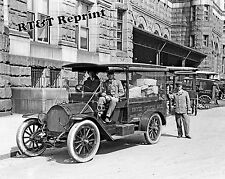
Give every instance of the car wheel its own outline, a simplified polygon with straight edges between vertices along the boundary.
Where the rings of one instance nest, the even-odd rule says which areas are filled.
[[[199,97],[199,102],[202,103],[206,104],[210,104],[210,103],[212,99],[207,95],[203,95]]]
[[[90,160],[94,157],[98,150],[100,143],[100,135],[99,130],[95,124],[92,121],[88,120],[84,120],[84,121],[77,123],[75,123],[73,127],[70,130],[67,141],[68,150],[71,157],[72,157],[78,162],[82,162],[80,163],[86,162]]]
[[[42,141],[42,137],[40,136],[41,132],[41,126],[42,126],[38,121],[37,119],[29,119],[22,123],[17,132],[16,139],[17,145],[21,152],[26,155],[30,157],[34,157],[42,154],[46,149],[46,144]]]
[[[146,128],[146,132],[144,133],[145,139],[147,143],[148,144],[154,144],[158,142],[161,136],[162,128],[162,123],[160,115],[156,113],[155,113],[149,118]]]

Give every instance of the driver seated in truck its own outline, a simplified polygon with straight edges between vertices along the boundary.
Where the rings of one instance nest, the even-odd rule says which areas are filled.
[[[96,72],[92,71],[89,71],[87,72],[89,76],[84,82],[83,87],[83,91],[86,92],[94,92],[95,90],[99,91],[100,90],[100,81],[99,77],[98,77]],[[99,89],[97,89],[98,87]]]
[[[98,102],[98,108],[102,109],[108,102],[109,106],[106,113],[106,117],[104,122],[109,123],[111,122],[111,116],[115,108],[117,103],[119,102],[120,98],[124,96],[124,89],[122,84],[120,80],[115,79],[114,72],[110,71],[107,74],[108,79],[103,83],[102,91],[100,94],[100,96]]]

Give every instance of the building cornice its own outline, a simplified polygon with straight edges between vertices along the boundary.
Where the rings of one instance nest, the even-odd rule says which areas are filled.
[[[151,13],[150,12],[145,10],[144,8],[140,7],[135,4],[131,2],[131,5],[133,9],[139,11],[137,12],[141,12],[146,15],[157,21],[162,23],[169,27],[172,27],[172,24],[169,22],[160,18],[156,15]]]
[[[112,3],[106,0],[97,0],[97,4],[103,5],[104,7],[109,8],[112,6]]]

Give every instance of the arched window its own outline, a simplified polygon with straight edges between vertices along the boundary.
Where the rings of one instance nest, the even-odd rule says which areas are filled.
[[[164,38],[168,39],[167,33],[166,35],[165,33]]]
[[[143,29],[144,29],[144,28],[143,24],[139,24],[138,28]]]
[[[155,35],[159,35],[159,33],[156,29],[154,32]]]

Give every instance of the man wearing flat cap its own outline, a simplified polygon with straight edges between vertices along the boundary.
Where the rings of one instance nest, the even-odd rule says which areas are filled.
[[[120,80],[116,80],[114,76],[114,72],[113,71],[109,71],[107,74],[108,79],[104,82],[102,92],[98,102],[98,106],[102,106],[109,102],[109,107],[107,111],[106,116],[105,122],[110,123],[111,121],[111,116],[115,108],[117,103],[118,103],[120,97],[124,96],[124,89],[122,84]]]
[[[185,137],[189,139],[191,139],[190,134],[189,136],[189,131],[190,119],[188,115],[188,113],[191,109],[190,104],[190,98],[188,92],[182,89],[182,82],[178,81],[176,83],[176,91],[172,96],[173,100],[174,98],[175,112],[175,117],[177,126],[178,134],[178,138],[180,138],[183,136],[182,125],[183,123],[184,129]]]

